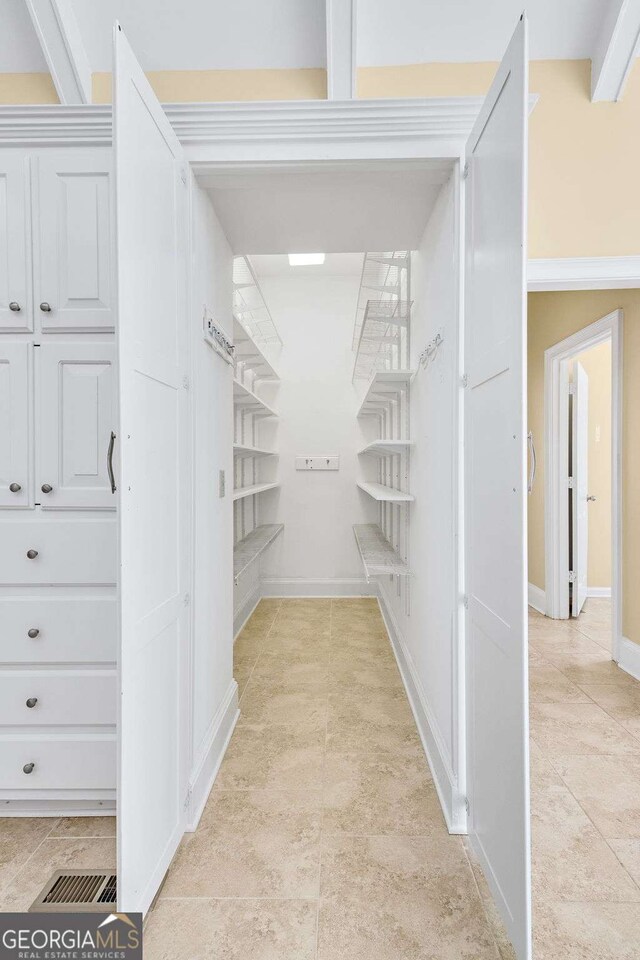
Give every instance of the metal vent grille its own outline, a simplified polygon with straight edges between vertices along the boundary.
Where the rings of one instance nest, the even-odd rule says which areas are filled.
[[[30,912],[112,912],[116,910],[117,888],[117,878],[112,870],[73,870],[69,871],[58,871],[53,875],[29,909]]]

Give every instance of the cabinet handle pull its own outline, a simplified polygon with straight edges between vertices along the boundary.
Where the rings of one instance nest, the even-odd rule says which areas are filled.
[[[20,484],[16,482],[12,482],[9,486],[9,490],[13,493],[17,493],[18,492],[22,489]]]
[[[38,702],[38,698],[36,697],[31,697],[26,700],[26,706],[29,708],[34,708]]]
[[[35,767],[35,763],[33,762],[29,762],[23,766],[23,772],[26,774],[31,774],[33,771]]]
[[[34,549],[29,549],[26,554],[27,558],[31,559],[35,559],[38,555],[38,551]]]
[[[107,466],[112,495],[116,493],[116,487],[113,466],[113,454],[116,437],[115,433],[111,431],[107,454]]]
[[[21,307],[19,303],[15,301],[13,301],[9,303],[9,309],[13,312],[19,312],[21,311]]]
[[[528,493],[531,494],[533,489],[533,485],[535,480],[537,467],[537,462],[535,446],[533,434],[530,430],[527,437],[530,451],[531,464],[528,485]]]
[[[47,313],[52,311],[52,309],[49,303],[47,302],[44,302],[40,303],[40,310]]]
[[[34,639],[38,637],[40,632],[39,628],[30,628],[28,631],[28,637],[32,639]]]
[[[50,484],[46,483],[43,483],[41,487],[41,491],[46,494],[48,494],[52,492],[53,488]]]

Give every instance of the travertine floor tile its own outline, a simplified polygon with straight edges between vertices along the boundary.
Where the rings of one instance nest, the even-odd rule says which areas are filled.
[[[244,790],[261,788],[288,789],[321,789],[325,746],[325,731],[323,725],[318,724],[315,729],[294,724],[278,725],[246,721],[237,726],[228,748],[216,781],[216,786],[222,789]]]
[[[50,837],[73,837],[116,838],[116,816],[106,816],[104,817],[77,817],[61,819],[51,832]]]
[[[640,718],[640,683],[625,685],[597,684],[582,684],[582,688],[603,710],[616,719],[625,719]]]
[[[592,703],[532,703],[530,707],[530,728],[532,736],[543,755],[551,757],[601,755],[640,755],[639,742],[596,704]]]
[[[640,888],[640,838],[638,839],[608,839],[609,845],[620,861]]]
[[[637,960],[640,940],[640,910],[627,903],[604,903],[586,902],[568,903],[537,903],[534,908],[534,960]]]
[[[243,695],[242,712],[245,718],[256,721],[276,723],[292,723],[301,720],[325,719],[327,708],[326,685],[325,681],[309,682],[302,686],[281,683],[277,685],[266,680],[251,678]]]
[[[179,900],[165,899],[160,901],[152,913],[145,929],[144,948],[145,960],[315,960],[317,907],[316,901],[294,900]]]
[[[0,818],[0,891],[4,888],[33,853],[39,844],[49,835],[59,821],[54,818]],[[42,886],[47,878],[42,880]]]
[[[427,960],[497,959],[499,955],[460,838],[444,836],[436,838],[361,837],[351,838],[327,838],[323,844],[322,872],[318,940],[318,960]]]
[[[246,791],[227,791],[215,788],[212,792],[197,832],[185,836],[168,873],[161,897],[196,897],[241,898],[249,897],[298,898],[317,897],[320,854],[320,798],[316,793],[266,790]]]
[[[605,838],[640,838],[640,756],[575,756],[553,759],[554,765],[569,788],[589,817]]]
[[[577,685],[564,676],[558,668],[548,662],[530,663],[529,672],[529,689],[531,702],[549,703],[554,702],[589,702],[589,696]]]

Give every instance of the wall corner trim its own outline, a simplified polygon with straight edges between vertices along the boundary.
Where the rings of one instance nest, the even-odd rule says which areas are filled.
[[[546,592],[534,584],[530,583],[528,585],[528,605],[543,615],[547,614],[546,603]]]
[[[623,636],[619,642],[619,655],[618,666],[637,680],[640,681],[640,645]]]
[[[456,779],[448,753],[444,747],[444,742],[427,701],[410,653],[396,623],[392,613],[383,596],[378,595],[378,600],[403,682],[434,782],[449,834],[465,835],[468,831],[467,816],[465,799],[459,792]]]
[[[196,830],[215,780],[240,713],[238,705],[238,688],[236,680],[232,680],[218,710],[212,720],[195,757],[189,782],[189,798],[185,819],[185,832],[192,832]]]

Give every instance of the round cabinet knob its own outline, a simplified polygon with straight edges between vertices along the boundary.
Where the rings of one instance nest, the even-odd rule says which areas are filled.
[[[34,639],[38,637],[40,632],[39,628],[30,628],[28,631],[28,637],[32,639]]]
[[[40,310],[47,313],[52,311],[52,309],[49,303],[47,302],[42,302],[40,305]]]
[[[21,308],[20,304],[15,301],[13,301],[9,303],[9,309],[13,312],[20,312]]]
[[[26,706],[29,708],[34,708],[38,702],[38,698],[36,697],[31,697],[26,700]]]
[[[29,549],[27,552],[26,556],[30,559],[35,559],[38,555],[38,551],[34,549]]]
[[[51,485],[47,483],[43,483],[41,487],[41,491],[46,494],[47,494],[51,493],[53,489],[52,485]]]
[[[29,762],[23,766],[23,772],[26,774],[31,774],[33,771],[35,767],[35,763],[33,762]]]
[[[9,490],[13,493],[17,493],[18,492],[22,489],[20,484],[16,482],[12,482],[9,486]]]

